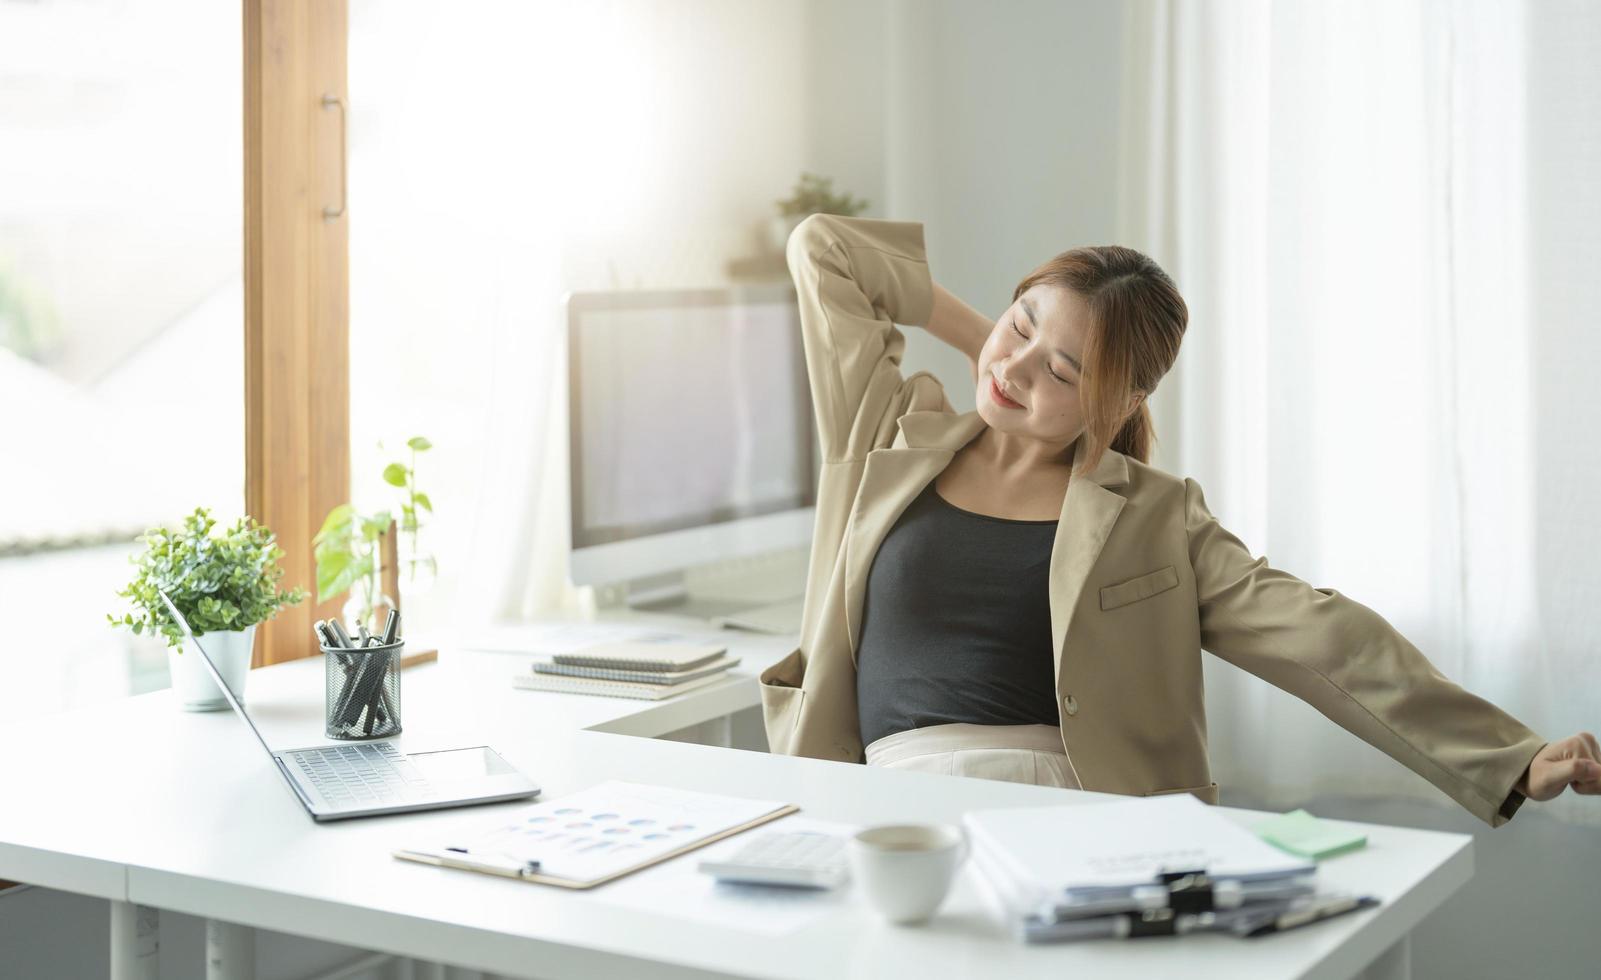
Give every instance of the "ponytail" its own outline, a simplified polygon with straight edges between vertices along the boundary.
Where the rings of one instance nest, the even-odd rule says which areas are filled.
[[[1143,463],[1149,463],[1153,444],[1156,440],[1153,420],[1145,399],[1141,399],[1140,403],[1113,440],[1111,446],[1113,450],[1136,459]]]

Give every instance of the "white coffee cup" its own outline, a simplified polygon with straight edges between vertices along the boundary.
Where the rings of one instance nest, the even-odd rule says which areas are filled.
[[[848,855],[853,877],[872,905],[891,922],[902,924],[920,923],[929,919],[944,901],[956,872],[968,855],[969,845],[965,829],[950,825],[907,825],[872,826],[855,834],[849,840]]]

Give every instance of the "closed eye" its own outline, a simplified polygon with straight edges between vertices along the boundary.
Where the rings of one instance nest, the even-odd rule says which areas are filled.
[[[1072,385],[1072,382],[1055,374],[1055,372],[1047,368],[1052,377],[1065,384]],[[1017,335],[1027,339],[1014,320],[1012,326]]]

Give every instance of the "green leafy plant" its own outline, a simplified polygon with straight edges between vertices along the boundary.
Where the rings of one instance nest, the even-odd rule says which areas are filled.
[[[390,511],[379,511],[369,515],[360,514],[351,504],[342,504],[332,509],[313,541],[317,572],[318,602],[326,601],[358,586],[360,605],[357,619],[371,629],[375,627],[374,611],[379,603],[387,601],[393,606],[393,598],[382,595],[380,583],[380,542],[393,521]]]
[[[372,630],[377,626],[375,614],[378,604],[394,605],[394,598],[381,593],[381,560],[380,543],[395,520],[389,509],[363,515],[351,504],[342,504],[332,510],[313,541],[317,568],[318,602],[326,601],[354,588],[358,603],[357,618]],[[432,502],[427,494],[417,490],[415,474],[417,454],[433,448],[431,442],[421,435],[408,440],[409,460],[388,463],[381,474],[385,483],[403,491],[397,531],[408,536],[409,551],[415,555],[417,535],[421,525],[420,512],[432,513]]]
[[[868,207],[869,201],[856,199],[847,193],[837,194],[832,191],[833,179],[803,171],[790,197],[776,202],[780,215],[786,217],[804,216],[815,213],[823,213],[855,216]]]
[[[135,609],[120,616],[107,614],[111,626],[129,628],[135,633],[159,634],[181,652],[182,634],[159,597],[158,590],[165,590],[195,633],[242,630],[274,617],[280,609],[303,601],[306,592],[299,588],[283,592],[277,586],[284,572],[279,563],[284,554],[270,530],[244,515],[232,526],[213,534],[216,523],[206,508],[197,508],[178,529],[152,528],[141,537],[146,549],[129,559],[138,566],[135,578],[117,595],[131,600]]]
[[[420,526],[417,514],[420,509],[432,514],[432,503],[427,494],[416,491],[415,480],[416,454],[433,448],[431,442],[421,435],[408,440],[407,445],[411,452],[409,462],[394,462],[387,465],[382,474],[385,482],[404,491],[405,495],[401,508],[400,532],[410,535],[412,550],[416,550],[416,536]]]

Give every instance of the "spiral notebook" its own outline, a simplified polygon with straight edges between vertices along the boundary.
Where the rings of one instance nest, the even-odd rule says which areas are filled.
[[[554,663],[571,666],[666,672],[679,672],[703,666],[726,654],[726,645],[667,641],[617,641],[591,645],[574,651],[554,654],[551,659]]]
[[[590,888],[799,810],[799,806],[768,800],[755,800],[647,784],[610,780],[580,791],[526,807],[458,837],[391,851],[395,858],[577,889]]]
[[[738,664],[741,658],[723,654],[703,666],[681,671],[634,670],[621,668],[581,666],[554,662],[553,660],[535,660],[533,666],[534,673],[599,679],[611,681],[630,681],[660,685],[665,684],[672,685],[721,672]]]
[[[684,692],[719,682],[728,675],[727,671],[720,670],[714,674],[674,684],[650,683],[567,676],[532,672],[516,674],[512,677],[513,685],[521,689],[566,692],[647,700],[660,700]]]

